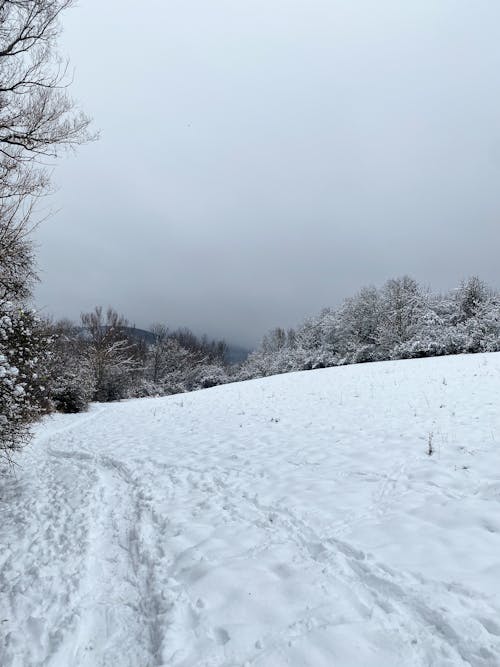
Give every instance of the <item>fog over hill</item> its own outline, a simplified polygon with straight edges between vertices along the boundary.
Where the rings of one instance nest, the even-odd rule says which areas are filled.
[[[407,273],[439,290],[452,289],[467,275],[477,274],[499,289],[498,250],[500,243],[500,39],[500,3],[495,1],[419,0],[288,0],[141,2],[85,0],[64,17],[63,47],[76,71],[71,94],[82,100],[101,132],[101,140],[60,164],[54,176],[59,187],[52,201],[57,214],[36,231],[42,280],[37,289],[37,303],[58,315],[76,316],[96,303],[111,303],[144,329],[157,317],[188,326],[192,330],[253,348],[267,328],[292,326],[323,307],[335,307],[366,284],[382,284],[387,278]]]

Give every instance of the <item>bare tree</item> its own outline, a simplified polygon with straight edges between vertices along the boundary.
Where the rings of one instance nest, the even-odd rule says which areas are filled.
[[[73,4],[73,0],[0,0],[0,198],[22,197],[42,193],[48,185],[48,174],[44,164],[47,158],[57,157],[61,149],[76,145],[91,138],[89,131],[89,118],[77,109],[67,93],[67,63],[63,62],[56,52],[56,42],[61,30],[60,20],[62,12]]]
[[[0,0],[0,367],[0,413],[3,417],[0,433],[0,452],[8,453],[30,437],[26,425],[43,407],[43,386],[38,367],[49,339],[33,334],[36,319],[26,306],[36,275],[30,233],[34,224],[33,217],[35,203],[49,188],[50,161],[59,155],[61,150],[73,147],[92,138],[89,128],[89,119],[77,109],[67,93],[68,65],[57,55],[56,44],[61,28],[61,13],[73,4],[72,0]]]
[[[0,259],[2,266],[0,281],[0,296],[9,291],[23,299],[35,279],[29,237],[33,220],[32,215],[35,200],[47,191],[49,184],[49,161],[59,155],[61,150],[71,148],[94,137],[89,130],[90,119],[76,108],[67,92],[68,76],[68,64],[61,60],[56,49],[56,42],[61,30],[60,20],[62,12],[73,4],[73,0],[0,0]]]
[[[150,329],[154,337],[154,341],[150,347],[149,362],[149,374],[152,382],[156,384],[165,374],[168,361],[168,328],[164,325],[160,323],[153,323]]]
[[[93,371],[95,391],[94,398],[99,401],[107,401],[122,398],[125,394],[129,380],[136,369],[134,344],[129,340],[126,331],[128,321],[111,308],[108,308],[105,317],[101,306],[97,306],[92,312],[82,313],[81,320],[87,339],[87,347],[86,354]]]

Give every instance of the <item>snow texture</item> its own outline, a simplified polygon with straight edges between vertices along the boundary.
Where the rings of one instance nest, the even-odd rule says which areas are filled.
[[[21,469],[0,483],[0,664],[4,667],[46,666],[51,667],[230,667],[457,666],[492,667],[500,665],[500,545],[500,353],[350,366],[284,375],[169,397],[92,406],[90,413],[49,417],[38,428],[36,442],[20,457]]]

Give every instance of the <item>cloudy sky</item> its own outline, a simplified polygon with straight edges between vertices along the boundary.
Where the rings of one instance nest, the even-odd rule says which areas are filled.
[[[58,189],[51,202],[57,213],[36,232],[42,283],[37,291],[37,304],[53,315],[73,317],[99,303],[113,306],[141,327],[156,320],[252,346],[272,325],[292,325],[325,306],[335,306],[366,283],[380,284],[389,277],[407,273],[439,290],[451,288],[467,275],[476,274],[500,288],[500,3],[489,0],[210,0],[79,0],[79,6],[66,13],[61,47],[75,68],[72,92],[101,132],[101,139],[62,161],[53,173]]]

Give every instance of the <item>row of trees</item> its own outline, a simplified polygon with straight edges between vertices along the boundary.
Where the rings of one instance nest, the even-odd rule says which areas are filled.
[[[458,289],[446,294],[435,294],[423,288],[412,278],[405,276],[390,280],[380,289],[372,286],[363,288],[358,294],[345,300],[338,310],[326,309],[316,316],[308,319],[295,330],[275,329],[265,336],[258,350],[251,354],[241,370],[240,377],[247,378],[300,370],[363,362],[424,357],[463,353],[500,350],[500,295],[475,276],[464,281]]]
[[[230,366],[226,362],[226,345],[222,342],[199,338],[186,329],[171,332],[161,324],[152,325],[150,332],[142,332],[128,326],[127,321],[110,308],[105,314],[101,308],[82,315],[79,326],[66,321],[46,325],[41,340],[51,340],[54,351],[47,366],[45,384],[48,388],[48,403],[63,411],[78,411],[85,408],[90,400],[107,401],[123,398],[176,393],[285,372],[364,362],[500,350],[500,295],[476,277],[470,278],[457,289],[445,295],[433,294],[409,276],[389,280],[382,288],[367,287],[345,301],[338,310],[326,309],[295,329],[276,328],[264,337],[260,346],[243,364]]]
[[[51,352],[46,363],[45,379],[49,400],[56,409],[68,412],[75,412],[85,409],[89,401],[110,401],[128,397],[140,397],[152,395],[163,395],[210,387],[228,381],[228,373],[226,361],[226,344],[222,341],[210,341],[205,337],[199,338],[186,328],[170,332],[162,323],[153,325],[150,332],[141,331],[129,326],[127,320],[110,307],[105,313],[101,307],[97,307],[91,312],[82,314],[79,326],[67,320],[52,323],[41,323],[46,339],[51,341]]]

